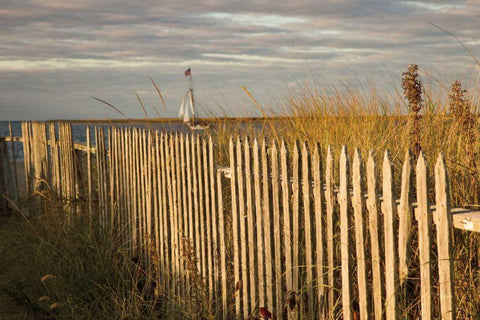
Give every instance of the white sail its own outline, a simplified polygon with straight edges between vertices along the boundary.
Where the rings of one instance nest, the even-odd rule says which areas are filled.
[[[182,100],[180,107],[179,114],[179,118],[183,118],[184,114],[185,110],[184,112],[185,106],[185,98],[186,98],[185,96]]]
[[[179,112],[179,117],[182,118],[184,123],[189,123],[190,121],[190,113],[191,107],[190,105],[190,109],[187,104],[190,103],[191,103],[190,90],[186,92],[186,94],[182,100]]]

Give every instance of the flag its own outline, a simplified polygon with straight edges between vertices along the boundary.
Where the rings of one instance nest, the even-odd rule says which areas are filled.
[[[185,74],[186,77],[191,75],[191,68],[187,68],[189,69],[185,70],[184,74]]]

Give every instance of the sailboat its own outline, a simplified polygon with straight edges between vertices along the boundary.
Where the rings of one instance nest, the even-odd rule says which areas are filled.
[[[185,76],[189,76],[189,87],[181,103],[179,112],[179,116],[188,127],[192,130],[204,130],[210,127],[196,122],[195,107],[195,102],[193,92],[193,84],[191,72],[191,68],[188,68],[185,72]]]

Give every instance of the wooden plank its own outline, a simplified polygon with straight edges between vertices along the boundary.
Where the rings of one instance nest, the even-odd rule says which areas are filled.
[[[110,202],[109,219],[107,223],[110,232],[112,235],[114,231],[113,228],[114,223],[113,219],[114,215],[114,203],[115,199],[114,195],[115,189],[115,183],[114,178],[115,174],[113,161],[115,153],[113,146],[112,128],[108,128],[108,146],[109,150],[108,157],[109,155],[108,162],[109,184],[110,189],[109,192]]]
[[[407,149],[403,166],[402,173],[401,194],[399,210],[398,209],[399,219],[398,241],[399,263],[399,277],[400,285],[403,285],[409,273],[408,266],[411,248],[412,228],[412,222],[410,188],[410,183],[412,171],[411,166],[410,153]]]
[[[104,207],[103,190],[104,184],[102,170],[103,170],[102,161],[102,156],[100,152],[96,155],[97,182],[98,196],[99,223],[100,222],[101,227],[105,228],[104,221],[105,223],[104,216]],[[101,127],[95,127],[95,144],[98,150],[101,144],[100,139],[104,138],[100,136],[101,134]],[[59,181],[56,182],[59,183]]]
[[[260,152],[262,171],[262,205],[264,234],[265,256],[265,280],[266,300],[265,305],[269,311],[274,309],[274,286],[273,251],[274,253],[273,245],[272,228],[271,223],[272,221],[270,203],[270,194],[271,190],[270,183],[270,173],[269,166],[270,162],[269,160],[266,141],[263,138]]]
[[[138,256],[140,254],[139,235],[140,232],[139,227],[139,214],[140,210],[139,205],[139,166],[138,168],[139,142],[138,129],[133,127],[132,138],[133,138],[132,145],[132,150],[133,182],[133,194],[132,201],[133,213],[132,221],[133,227],[133,231],[132,238],[133,236],[134,255]]]
[[[163,246],[164,253],[163,258],[164,263],[163,267],[165,271],[164,274],[165,277],[164,282],[164,289],[166,290],[170,289],[170,284],[171,278],[170,276],[172,268],[171,259],[170,230],[171,226],[168,219],[169,215],[168,191],[167,180],[167,146],[167,138],[166,134],[162,132],[160,136],[160,166],[161,170],[160,174],[162,193],[161,197],[162,199],[162,206],[161,219],[163,226],[162,230]]]
[[[384,222],[385,244],[385,278],[386,286],[385,311],[387,320],[393,319],[397,319],[399,315],[398,300],[397,296],[398,280],[397,247],[395,233],[395,223],[396,209],[394,193],[393,170],[389,152],[385,151],[383,166],[383,204]]]
[[[26,188],[26,197],[30,196],[31,189],[30,184],[30,147],[29,130],[29,126],[28,122],[22,122],[22,133],[23,139],[24,167],[25,174]]]
[[[175,167],[176,167],[175,142],[175,135],[171,134],[169,137],[168,154],[168,163],[167,168],[170,179],[170,209],[171,238],[172,254],[172,258],[174,269],[172,288],[177,296],[178,298],[180,295],[180,285],[179,281],[180,271],[180,262],[179,239],[178,211],[177,192],[177,183]],[[204,254],[201,259],[205,259]]]
[[[126,163],[125,167],[126,173],[126,180],[125,184],[127,198],[127,220],[128,240],[129,256],[132,257],[134,253],[133,242],[132,243],[133,235],[133,214],[132,201],[133,189],[132,166],[132,131],[129,127],[125,132],[125,136],[126,150],[125,154],[126,158]]]
[[[193,247],[195,245],[194,238],[195,240],[194,220],[193,201],[192,186],[194,182],[192,175],[192,162],[193,162],[191,154],[192,150],[192,146],[193,142],[192,143],[190,139],[190,135],[186,134],[186,178],[188,182],[187,185],[187,191],[188,197],[187,195],[188,217],[188,225],[189,225],[188,229],[189,233],[188,232],[188,237],[191,242]]]
[[[202,147],[204,183],[205,205],[205,214],[206,236],[205,241],[207,248],[207,253],[206,257],[207,261],[207,271],[208,291],[210,299],[213,300],[214,294],[214,278],[213,253],[214,255],[213,247],[212,224],[211,196],[214,196],[209,192],[211,191],[210,184],[211,184],[209,172],[210,168],[209,163],[209,152],[208,148],[207,139],[203,138],[202,141]]]
[[[365,232],[365,224],[366,218],[364,213],[365,211],[365,201],[362,183],[363,179],[363,171],[361,166],[362,160],[360,151],[357,147],[354,152],[352,183],[353,188],[352,205],[354,210],[356,254],[357,270],[357,276],[359,300],[359,313],[360,319],[368,319],[370,315],[368,305],[369,301],[369,297],[367,289],[368,285],[367,276],[367,265],[365,244],[367,238]]]
[[[300,155],[298,141],[295,141],[293,146],[292,165],[292,241],[292,291],[289,298],[290,299],[296,298],[300,287],[300,275],[301,271],[300,266],[300,206]],[[299,315],[295,314],[293,318],[297,319]]]
[[[255,263],[256,244],[255,237],[256,230],[255,226],[256,220],[255,222],[252,186],[252,178],[251,161],[252,163],[250,141],[247,136],[244,140],[244,162],[246,201],[247,226],[248,242],[248,271],[250,275],[250,285],[249,283],[250,291],[249,297],[251,310],[257,308],[257,294],[256,287],[258,283],[257,270]]]
[[[188,239],[189,235],[189,214],[188,210],[187,197],[190,198],[190,195],[187,195],[187,183],[190,184],[186,178],[187,173],[185,149],[189,147],[186,145],[185,135],[181,132],[179,143],[179,147],[180,157],[179,166],[180,174],[179,172],[180,181],[179,185],[181,189],[181,207],[182,205],[181,218],[183,219],[182,223],[181,238],[181,249]],[[184,297],[188,297],[190,293],[190,275],[184,271],[184,263],[182,263],[182,272],[184,277],[185,285]],[[182,259],[184,255],[181,251]]]
[[[9,136],[0,137],[0,141],[11,142],[23,142],[24,140],[23,136],[18,137],[12,136],[11,135]]]
[[[53,190],[58,197],[60,194],[60,187],[61,189],[60,180],[60,169],[57,139],[55,129],[55,124],[51,123],[49,127],[50,148],[51,152],[50,151],[51,157],[51,172],[52,186]]]
[[[258,266],[258,282],[259,294],[258,307],[265,307],[265,281],[264,270],[265,266],[264,255],[264,247],[263,238],[264,234],[263,223],[262,198],[261,189],[261,175],[260,168],[259,147],[257,139],[254,139],[253,144],[253,175],[254,183],[255,203],[256,225],[257,260]]]
[[[312,163],[313,188],[314,206],[315,228],[316,265],[317,293],[317,318],[322,319],[326,317],[325,312],[325,272],[324,233],[323,210],[324,204],[324,200],[322,196],[323,191],[322,172],[321,165],[320,146],[316,143],[313,150]]]
[[[220,267],[219,254],[218,224],[217,205],[217,199],[218,195],[216,191],[216,176],[215,178],[216,171],[215,162],[214,143],[210,134],[208,137],[208,169],[210,185],[210,201],[212,232],[212,250],[213,268],[212,273],[214,273],[214,292],[213,299],[218,299],[218,294],[221,289],[221,278]]]
[[[198,152],[196,146],[198,137],[191,135],[191,148],[192,164],[193,186],[194,220],[194,237],[197,261],[197,268],[201,274],[201,262],[200,260],[201,256],[201,248],[200,225],[200,217],[199,200],[199,196],[198,177],[197,173],[199,170],[197,159],[197,154]]]
[[[342,297],[343,319],[353,319],[352,308],[352,290],[351,273],[350,246],[349,232],[350,234],[349,215],[350,198],[349,195],[349,163],[346,146],[343,146],[340,156],[340,188],[338,196],[338,200],[340,209],[340,233],[341,265],[342,291]]]
[[[13,133],[12,125],[10,121],[9,122],[9,129],[10,141],[11,141],[10,145],[11,149],[13,166],[14,180],[14,184],[15,188],[14,191],[14,195],[11,195],[13,200],[16,201],[18,197],[19,190],[18,183],[17,162],[16,158],[17,158],[15,149]]]
[[[311,200],[311,187],[312,183],[311,179],[310,170],[311,163],[310,162],[309,151],[306,143],[303,143],[301,156],[302,166],[302,188],[303,202],[304,224],[305,243],[306,285],[308,314],[313,316],[315,313],[314,307],[315,293],[313,289],[313,273],[314,257],[313,246],[314,240],[312,235]]]
[[[176,212],[177,238],[177,244],[176,249],[179,262],[178,274],[179,280],[179,298],[184,297],[185,289],[185,280],[184,276],[185,274],[182,261],[182,257],[181,246],[183,234],[183,217],[184,211],[182,198],[181,179],[181,170],[180,163],[181,165],[180,144],[180,137],[178,133],[175,133],[174,146],[174,160],[175,186],[175,194]]]
[[[332,319],[334,318],[336,302],[336,296],[334,272],[336,265],[334,259],[335,248],[334,235],[334,160],[331,146],[327,146],[327,150],[325,179],[326,183],[325,193],[326,209],[326,223],[327,257],[327,277],[328,299],[328,318]]]
[[[289,156],[285,141],[282,139],[280,148],[281,180],[282,197],[283,231],[284,246],[285,266],[285,278],[287,294],[293,292],[293,271],[294,273],[292,262],[292,229],[290,205],[290,183],[288,165],[288,160]]]
[[[299,294],[300,284],[300,273],[303,273],[300,267],[300,207],[300,153],[298,145],[298,140],[294,142],[292,156],[292,205],[291,209],[292,211],[292,236],[291,240],[292,244],[292,290],[289,294],[289,300],[292,301],[293,299],[297,300],[297,295]],[[298,319],[298,312],[292,315],[294,319]],[[295,305],[295,311],[299,311],[296,302]],[[290,305],[289,311],[294,311]]]
[[[436,208],[437,214],[436,219],[437,239],[438,261],[440,296],[440,306],[441,318],[445,320],[452,319],[456,319],[456,314],[454,288],[454,270],[452,217],[450,213],[449,184],[445,164],[444,156],[441,152],[435,166],[435,190]]]
[[[207,257],[206,248],[205,225],[205,199],[204,188],[205,186],[203,176],[203,169],[204,167],[202,155],[202,144],[203,138],[198,136],[196,141],[197,155],[197,165],[198,165],[196,173],[198,174],[198,183],[199,205],[199,212],[200,218],[199,222],[200,232],[200,244],[201,252],[200,257],[202,276],[205,279],[207,279]]]
[[[237,137],[236,147],[237,181],[238,205],[240,224],[240,244],[242,271],[242,292],[243,314],[243,318],[248,318],[250,312],[249,301],[249,292],[248,258],[247,254],[248,250],[248,245],[245,218],[246,220],[245,197],[244,171],[242,143],[239,137]]]
[[[239,218],[237,194],[237,160],[235,151],[236,147],[232,137],[230,137],[229,142],[230,167],[231,177],[232,220],[232,228],[233,246],[234,262],[233,266],[234,272],[235,294],[235,315],[240,317],[241,309],[241,289],[242,285],[240,261],[240,246],[239,244],[240,240],[238,228],[239,226]]]
[[[87,194],[88,212],[90,219],[92,218],[93,210],[93,199],[92,193],[93,195],[92,185],[91,158],[91,154],[89,151],[86,156],[87,158],[87,190],[88,188]],[[90,148],[91,144],[90,137],[90,127],[86,125],[86,142],[88,147]]]
[[[160,272],[158,276],[159,280],[157,292],[157,294],[161,294],[165,286],[165,263],[164,265],[165,258],[164,243],[163,230],[165,227],[163,223],[163,213],[164,207],[162,199],[163,190],[161,174],[162,167],[161,166],[161,141],[158,129],[155,133],[155,155],[156,175],[154,178],[156,181],[156,190],[155,197],[157,198],[156,231],[156,239],[158,259],[158,267]]]
[[[453,224],[454,228],[463,230],[476,232],[480,232],[480,210],[474,210],[462,208],[456,208],[451,210],[453,220]],[[435,213],[436,215],[436,210]]]
[[[280,209],[280,205],[278,196],[279,192],[279,173],[278,152],[278,148],[274,140],[271,145],[271,162],[272,196],[271,200],[272,204],[274,243],[275,280],[275,297],[276,301],[274,309],[277,313],[277,317],[281,317],[282,313],[284,300],[283,295],[283,285],[282,276],[283,272],[282,267],[282,249],[281,234]]]
[[[373,317],[375,319],[382,319],[383,311],[382,293],[383,281],[382,283],[381,262],[380,237],[379,233],[380,229],[379,218],[379,206],[377,194],[377,182],[375,172],[375,163],[372,150],[369,151],[367,166],[367,204],[370,236],[372,273],[372,292],[374,308]]]
[[[222,173],[217,170],[217,189],[218,211],[219,223],[218,221],[219,239],[220,268],[221,280],[221,286],[222,308],[222,319],[227,320],[229,316],[228,307],[228,297],[229,293],[228,288],[228,281],[227,274],[228,272],[226,260],[226,250],[227,252],[226,243],[226,228],[224,216],[223,196],[222,177]]]
[[[432,312],[432,291],[431,264],[432,260],[431,253],[431,233],[432,217],[428,203],[427,170],[426,161],[422,152],[420,152],[416,165],[417,207],[416,217],[418,222],[418,240],[420,269],[421,297],[421,315],[422,319],[433,319]]]

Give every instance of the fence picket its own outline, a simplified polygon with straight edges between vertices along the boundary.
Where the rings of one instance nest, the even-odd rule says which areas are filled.
[[[334,278],[336,264],[334,260],[335,248],[334,233],[335,229],[334,224],[334,159],[331,146],[327,146],[327,151],[325,176],[326,186],[325,190],[326,208],[326,227],[327,249],[327,277],[328,299],[328,318],[333,318],[335,313],[336,300],[335,277]]]
[[[239,136],[237,138],[236,150],[237,172],[238,194],[240,229],[240,248],[241,254],[242,290],[243,315],[246,319],[249,315],[249,287],[248,264],[248,258],[247,254],[248,246],[246,224],[245,191],[244,167],[243,154],[243,146]]]
[[[266,298],[267,296],[266,305],[268,310],[273,310],[275,304],[274,299],[274,284],[273,253],[274,252],[271,233],[272,233],[272,228],[271,224],[272,220],[270,208],[270,193],[271,195],[270,175],[269,164],[270,164],[266,141],[263,138],[261,148],[262,176],[263,194],[262,198],[263,208],[262,206],[264,232],[265,236],[264,238],[265,250],[265,278]]]
[[[397,319],[399,316],[399,312],[397,295],[398,281],[397,248],[395,234],[395,216],[396,206],[394,196],[393,170],[389,152],[385,151],[383,166],[383,201],[384,221],[385,243],[385,271],[386,293],[385,303],[386,315],[386,320]]]
[[[271,145],[271,170],[272,192],[272,199],[271,197],[272,204],[274,243],[274,250],[275,282],[275,297],[276,301],[275,306],[275,312],[279,318],[282,317],[283,311],[283,285],[282,276],[283,272],[282,267],[282,250],[281,234],[280,209],[280,204],[278,196],[279,192],[279,173],[278,152],[278,148],[274,140]]]
[[[292,213],[292,269],[292,292],[289,292],[289,304],[293,304],[296,313],[293,315],[293,319],[298,319],[298,313],[299,309],[297,295],[299,294],[300,282],[300,274],[304,269],[299,267],[301,266],[300,259],[300,183],[301,185],[300,176],[300,155],[298,141],[295,141],[293,148],[292,163],[292,205],[291,209]],[[290,305],[290,311],[293,311]],[[292,303],[296,300],[295,304]]]
[[[428,201],[427,170],[426,161],[422,152],[419,153],[416,168],[417,205],[416,218],[418,222],[419,259],[420,267],[421,313],[422,319],[433,319],[432,312],[432,302],[431,298],[432,294],[431,253],[431,238],[432,218]]]
[[[263,235],[263,218],[262,205],[261,182],[260,164],[259,155],[259,148],[257,139],[254,139],[253,144],[253,176],[254,182],[255,204],[256,233],[257,253],[258,279],[258,297],[259,295],[258,304],[259,307],[265,307],[265,290],[264,261],[264,246],[262,237]]]
[[[353,164],[352,181],[353,190],[352,203],[354,212],[355,238],[358,289],[359,297],[359,315],[361,319],[369,319],[369,311],[368,304],[369,298],[367,288],[367,266],[365,242],[366,242],[365,225],[366,218],[364,213],[365,205],[364,195],[362,183],[363,179],[363,171],[361,166],[362,160],[360,151],[357,147],[354,152]]]
[[[313,273],[314,258],[313,255],[314,239],[312,235],[311,206],[311,186],[312,182],[311,178],[310,169],[311,165],[308,147],[306,143],[303,143],[301,156],[302,164],[302,185],[304,225],[305,243],[305,269],[306,276],[305,281],[307,298],[308,314],[314,314],[314,303],[315,293],[313,289],[314,282]]]
[[[285,279],[286,289],[289,294],[293,291],[293,278],[292,249],[292,229],[290,203],[290,183],[288,165],[288,160],[289,156],[285,141],[282,139],[280,150],[280,162],[281,170],[280,174],[282,194],[283,235],[284,245],[285,267]]]
[[[324,200],[322,196],[323,187],[321,171],[320,147],[316,143],[313,151],[312,166],[314,205],[315,227],[316,260],[317,298],[317,318],[322,319],[326,317],[324,312],[325,308],[325,274],[324,263],[325,265],[324,256],[325,258],[324,249],[324,231],[323,212]]]
[[[340,210],[340,241],[341,257],[342,291],[342,297],[343,319],[353,319],[352,308],[352,286],[351,275],[350,246],[349,233],[350,235],[349,210],[350,203],[349,194],[349,163],[346,146],[343,146],[340,156],[340,188],[338,198]]]
[[[239,315],[241,311],[242,284],[240,260],[240,240],[238,228],[239,226],[239,212],[237,196],[237,170],[236,145],[234,142],[232,137],[230,137],[229,144],[230,163],[231,185],[232,219],[233,250],[234,258],[234,263],[233,267],[234,271],[235,293],[235,314]]]
[[[455,299],[454,290],[454,271],[453,248],[453,229],[452,216],[450,212],[449,187],[447,172],[446,172],[444,155],[441,153],[438,157],[435,167],[436,218],[438,261],[439,282],[440,292],[440,307],[441,317],[443,320],[456,319]]]
[[[402,170],[401,195],[400,199],[399,214],[398,248],[399,254],[399,279],[400,285],[403,285],[409,273],[408,265],[410,254],[410,245],[412,234],[411,200],[410,195],[411,164],[410,156],[410,152],[407,150]]]
[[[373,314],[375,319],[382,319],[383,311],[383,302],[382,298],[383,286],[381,268],[381,248],[379,231],[380,233],[379,209],[377,193],[377,182],[375,172],[375,163],[372,151],[370,149],[367,162],[367,203],[370,237],[371,253],[372,275],[372,291],[374,306],[374,312]]]

